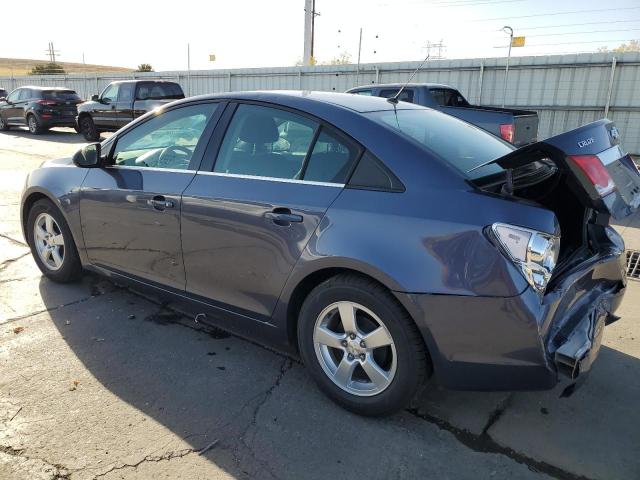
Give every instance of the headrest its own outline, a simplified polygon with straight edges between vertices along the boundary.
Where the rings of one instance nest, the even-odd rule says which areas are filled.
[[[253,144],[275,143],[279,138],[279,133],[273,117],[266,115],[256,114],[246,117],[242,126],[239,135],[240,140]]]

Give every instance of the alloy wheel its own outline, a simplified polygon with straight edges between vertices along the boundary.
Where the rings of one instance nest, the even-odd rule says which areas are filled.
[[[43,264],[49,269],[53,271],[59,270],[63,265],[65,253],[65,244],[63,235],[59,225],[53,217],[47,213],[41,213],[36,219],[34,226],[34,241],[37,253]]]
[[[340,301],[327,306],[318,316],[314,328],[313,339],[316,356],[326,375],[341,389],[357,396],[372,396],[383,392],[392,382],[396,372],[397,364],[396,350],[392,336],[380,318],[370,310],[359,304],[347,301]]]
[[[36,118],[32,115],[29,116],[28,125],[29,131],[32,133],[36,133],[38,127],[37,124]]]

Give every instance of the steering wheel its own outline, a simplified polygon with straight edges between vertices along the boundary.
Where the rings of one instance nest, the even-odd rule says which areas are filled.
[[[172,145],[163,149],[158,158],[158,162],[157,163],[159,167],[174,168],[187,167],[190,161],[193,152],[187,147],[179,145]]]

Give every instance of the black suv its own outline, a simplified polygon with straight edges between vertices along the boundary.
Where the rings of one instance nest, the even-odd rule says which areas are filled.
[[[77,106],[82,100],[75,91],[69,89],[54,87],[27,86],[17,88],[6,97],[0,101],[0,130],[7,130],[13,126],[27,126],[32,134],[38,134],[52,127],[76,127],[75,118],[77,114]]]

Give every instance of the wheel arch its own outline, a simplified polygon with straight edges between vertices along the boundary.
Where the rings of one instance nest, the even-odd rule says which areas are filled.
[[[430,332],[425,331],[425,326],[420,324],[416,321],[417,315],[415,305],[406,302],[407,296],[398,296],[394,288],[395,282],[379,272],[366,272],[365,269],[351,266],[335,266],[323,266],[307,273],[298,280],[287,296],[286,302],[280,302],[287,305],[281,313],[285,317],[286,325],[287,342],[292,350],[298,352],[298,341],[297,332],[299,313],[304,301],[313,289],[325,281],[337,275],[347,273],[355,274],[374,281],[389,291],[401,307],[406,312],[416,325],[421,334],[427,356],[432,368],[434,368],[431,349],[435,347]]]

